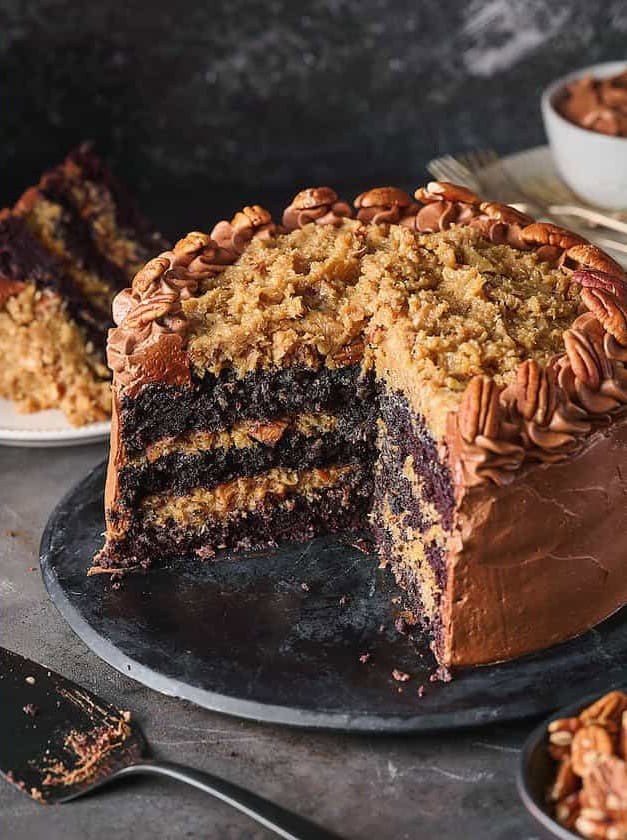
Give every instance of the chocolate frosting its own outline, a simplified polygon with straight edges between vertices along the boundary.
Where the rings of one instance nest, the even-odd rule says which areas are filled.
[[[305,225],[311,223],[326,225],[338,226],[347,218],[352,218],[352,210],[348,204],[339,200],[336,192],[328,187],[317,187],[304,190],[298,193],[284,212],[282,220],[284,229],[288,232],[301,228]]]
[[[398,188],[390,187],[379,187],[360,194],[354,201],[354,205],[358,209],[357,218],[367,224],[400,224],[411,227],[415,226],[415,220],[419,207],[408,194]]]
[[[621,466],[627,462],[627,417],[609,426],[597,429],[578,453],[561,463],[529,465],[514,482],[497,487],[484,484],[464,489],[457,503],[457,529],[450,540],[443,657],[447,665],[479,664],[512,658],[579,635],[623,606],[627,599],[625,559],[627,552],[627,474]]]
[[[271,239],[277,232],[277,227],[272,221],[270,213],[258,205],[244,207],[242,211],[236,213],[231,221],[221,221],[216,224],[211,233],[211,237],[221,249],[231,256],[230,263],[240,256],[253,238]]]

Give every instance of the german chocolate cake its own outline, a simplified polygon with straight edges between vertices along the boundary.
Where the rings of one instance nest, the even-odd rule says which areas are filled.
[[[115,299],[107,354],[114,373],[112,443],[106,491],[107,540],[91,572],[119,572],[187,554],[209,559],[217,549],[262,547],[356,526],[371,528],[382,561],[391,566],[418,619],[429,628],[438,660],[445,665],[470,665],[512,658],[580,634],[625,604],[627,592],[627,286],[622,267],[581,237],[552,225],[539,223],[509,207],[484,202],[464,188],[436,181],[415,192],[416,201],[395,188],[376,188],[357,197],[354,210],[327,187],[299,192],[276,225],[262,207],[249,207],[207,233],[192,233],[147,264]]]
[[[0,212],[0,396],[15,401],[18,411],[27,412],[60,407],[72,424],[78,425],[109,418],[111,411],[111,377],[105,361],[106,334],[111,325],[111,305],[114,295],[126,286],[147,259],[166,244],[140,216],[127,193],[103,165],[87,144],[72,152],[62,164],[43,175],[38,185],[26,191],[13,209]]]

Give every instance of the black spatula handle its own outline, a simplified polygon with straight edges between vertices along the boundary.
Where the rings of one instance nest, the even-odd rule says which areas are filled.
[[[311,822],[249,791],[223,779],[204,772],[173,763],[146,760],[117,771],[115,777],[139,774],[153,774],[174,779],[194,787],[230,805],[287,840],[341,840],[338,836],[330,833]]]

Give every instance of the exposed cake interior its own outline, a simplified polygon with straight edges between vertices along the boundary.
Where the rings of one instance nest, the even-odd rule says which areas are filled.
[[[38,185],[27,190],[12,209],[0,212],[0,348],[4,364],[0,376],[0,396],[13,400],[18,411],[29,412],[52,407],[62,409],[71,423],[78,425],[109,418],[111,411],[110,374],[105,362],[105,341],[111,322],[111,306],[114,296],[123,289],[154,250],[165,244],[137,213],[130,198],[87,145],[72,152],[63,163],[43,175]]]
[[[564,347],[562,336],[579,310],[579,287],[532,252],[490,243],[472,228],[456,227],[440,233],[421,234],[400,225],[367,225],[349,219],[337,227],[312,225],[269,239],[253,239],[236,263],[202,283],[197,295],[183,301],[193,385],[146,384],[134,395],[122,392],[119,415],[123,465],[118,464],[114,504],[109,504],[109,541],[96,560],[99,569],[124,568],[191,551],[204,556],[222,546],[257,546],[357,525],[372,527],[383,562],[389,562],[414,605],[416,617],[429,625],[438,643],[440,598],[446,585],[446,555],[455,506],[453,483],[442,444],[447,414],[458,406],[468,382],[477,374],[490,375],[500,386],[514,382],[519,363],[530,358],[544,364]]]

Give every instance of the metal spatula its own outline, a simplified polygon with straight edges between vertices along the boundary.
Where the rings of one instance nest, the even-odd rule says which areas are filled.
[[[158,762],[149,758],[147,745],[139,729],[129,714],[108,704],[92,693],[54,672],[0,647],[0,773],[10,782],[41,803],[63,803],[84,795],[115,779],[140,774],[152,774],[172,778],[199,789],[239,810],[282,837],[297,840],[321,840],[336,837],[312,823],[234,784],[206,773],[167,762]]]

